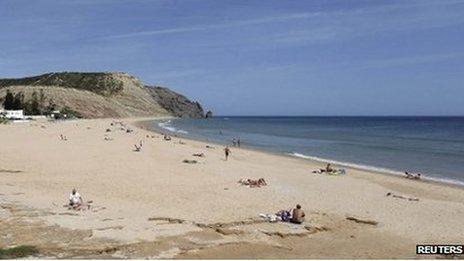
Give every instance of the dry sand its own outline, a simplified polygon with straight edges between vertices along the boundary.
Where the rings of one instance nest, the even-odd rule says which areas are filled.
[[[136,119],[123,120],[135,131],[127,133],[110,119],[57,122],[35,122],[0,125],[0,248],[23,244],[36,245],[41,252],[41,257],[132,258],[416,258],[415,245],[420,243],[451,244],[462,244],[464,239],[464,190],[461,188],[350,169],[345,176],[332,176],[313,174],[312,170],[324,167],[321,163],[233,148],[230,161],[223,160],[223,147],[211,144],[215,149],[207,149],[205,143],[187,140],[181,145],[178,138],[165,142],[160,135],[135,126]],[[306,222],[301,226],[284,223],[265,223],[258,217],[259,213],[274,213],[281,209],[288,209],[300,203],[307,214]],[[67,210],[64,206],[73,187],[77,188],[85,199],[94,201],[90,210],[80,211]],[[269,185],[261,188],[249,188],[236,183],[240,178],[265,178]],[[385,196],[389,192],[408,197],[420,198],[418,202]],[[375,221],[376,224],[356,223],[346,217]],[[134,152],[134,145],[143,140],[142,152]],[[198,160],[197,164],[182,163],[183,159]],[[192,153],[205,153],[205,158],[192,157]],[[60,140],[60,133],[67,137],[67,141]],[[112,140],[104,140],[105,134]]]

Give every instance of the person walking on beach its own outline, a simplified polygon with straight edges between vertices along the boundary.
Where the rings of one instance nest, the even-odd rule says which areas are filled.
[[[226,146],[224,150],[225,156],[225,160],[227,161],[229,156],[231,152],[228,146]]]
[[[241,142],[239,137],[237,140],[237,146],[240,147],[241,143],[240,145]]]

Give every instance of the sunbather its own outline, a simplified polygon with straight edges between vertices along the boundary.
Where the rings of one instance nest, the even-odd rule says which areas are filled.
[[[301,205],[297,204],[295,209],[293,209],[292,214],[292,216],[290,220],[291,223],[300,224],[302,224],[304,222],[305,214],[303,210],[301,209]]]
[[[205,157],[204,153],[194,153],[193,156],[200,157]]]
[[[329,163],[328,163],[325,169],[325,172],[329,173],[334,171],[335,170],[331,168],[331,164]]]
[[[250,188],[257,187],[266,186],[267,184],[263,177],[257,180],[247,179],[241,179],[239,182],[240,184],[249,186]]]
[[[417,198],[413,198],[400,195],[397,195],[390,192],[389,191],[386,195],[387,197],[390,196],[396,198],[405,199],[411,201],[419,201],[419,199]]]
[[[83,200],[81,196],[74,187],[69,197],[69,205],[74,209],[79,210],[83,203]]]

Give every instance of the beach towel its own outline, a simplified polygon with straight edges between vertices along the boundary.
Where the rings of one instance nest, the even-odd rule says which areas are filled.
[[[281,218],[274,214],[261,214],[263,213],[259,214],[259,218],[260,217],[264,219],[269,222],[278,222],[280,219]]]
[[[337,169],[339,170],[335,170],[331,172],[329,172],[326,174],[333,176],[345,175],[346,173],[345,169]]]

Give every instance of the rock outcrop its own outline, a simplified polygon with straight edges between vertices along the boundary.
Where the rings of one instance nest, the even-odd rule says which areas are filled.
[[[173,115],[177,117],[198,118],[204,118],[204,112],[202,106],[197,102],[193,102],[188,99],[184,96],[171,90],[167,88],[155,86],[145,86],[145,88],[159,105]]]

